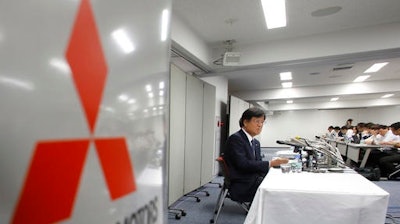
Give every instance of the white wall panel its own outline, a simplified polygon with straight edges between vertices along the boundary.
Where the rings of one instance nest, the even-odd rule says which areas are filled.
[[[229,111],[229,136],[240,129],[239,123],[239,119],[241,118],[243,112],[250,107],[250,104],[247,102],[241,99],[234,96],[230,96],[230,100],[229,105],[230,106]]]
[[[186,112],[185,135],[185,157],[184,192],[187,193],[199,187],[200,185],[200,176],[202,149],[202,135],[203,127],[202,129],[203,119],[203,82],[197,78],[187,75],[186,98]]]
[[[170,84],[171,88],[170,93],[170,138],[168,154],[168,193],[169,191],[168,200],[169,205],[178,199],[183,195],[184,177],[184,167],[185,145],[185,121],[186,87],[186,74],[175,66],[171,64],[171,79]]]
[[[212,180],[215,161],[215,130],[216,125],[215,118],[215,109],[216,93],[216,89],[214,86],[204,82],[203,103],[203,128],[202,132],[203,134],[202,143],[201,172],[201,186],[207,183]]]

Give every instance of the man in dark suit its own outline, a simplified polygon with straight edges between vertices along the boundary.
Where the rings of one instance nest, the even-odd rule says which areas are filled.
[[[270,167],[274,166],[278,166],[283,163],[287,163],[288,159],[284,158],[280,158],[269,161],[262,161],[259,141],[253,137],[260,134],[265,120],[265,112],[259,108],[254,107],[248,109],[243,113],[239,123],[241,129],[230,136],[227,141],[227,146],[224,157],[229,169],[230,185],[230,193],[232,200],[243,202],[252,202],[253,199],[258,187],[261,183],[263,179],[268,172]]]

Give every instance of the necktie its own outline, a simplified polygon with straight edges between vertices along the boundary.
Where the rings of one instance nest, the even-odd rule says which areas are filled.
[[[253,152],[254,157],[256,158],[256,141],[253,139],[252,138],[251,145]]]

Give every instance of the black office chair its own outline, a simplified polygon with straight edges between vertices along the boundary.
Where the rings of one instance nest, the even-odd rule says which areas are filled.
[[[223,184],[219,195],[217,201],[216,205],[214,209],[214,215],[212,219],[211,218],[210,223],[217,223],[218,218],[223,206],[225,198],[229,198],[233,201],[230,196],[230,192],[229,191],[230,187],[229,170],[227,165],[223,157],[221,156],[216,159],[216,160],[219,164],[221,168],[224,179],[224,183]],[[248,212],[250,207],[250,203],[243,202],[239,202],[235,201],[247,212]]]
[[[390,180],[394,180],[399,177],[400,177],[400,164],[397,164],[396,168],[395,166],[396,170],[388,175],[388,179]]]

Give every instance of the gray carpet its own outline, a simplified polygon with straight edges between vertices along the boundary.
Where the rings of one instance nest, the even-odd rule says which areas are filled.
[[[200,200],[198,203],[195,198],[191,197],[183,197],[173,204],[173,208],[184,209],[187,214],[180,219],[176,221],[174,214],[169,214],[169,219],[168,220],[170,224],[205,224],[210,223],[210,219],[212,219],[216,202],[221,189],[218,185],[214,184],[206,184],[200,189],[206,191],[211,195],[207,196],[204,192],[199,191],[194,193]],[[231,224],[241,224],[245,221],[246,213],[238,204],[234,202],[229,199],[225,199],[225,202],[220,215],[217,223],[224,224],[222,223]],[[211,182],[216,183],[222,183],[223,181],[222,177],[217,177]]]
[[[175,219],[175,215],[169,213],[168,220],[168,224],[205,224],[209,223],[214,214],[213,212],[220,189],[216,184],[207,184],[201,189],[206,191],[211,195],[207,196],[204,192],[199,191],[194,193],[200,200],[198,203],[194,197],[183,197],[173,204],[174,208],[182,209],[186,212],[186,216],[182,216],[179,220]],[[400,181],[391,181],[383,180],[373,182],[383,189],[390,193],[388,209],[388,217],[385,223],[391,223],[400,224]],[[246,217],[246,213],[237,203],[233,202],[229,199],[225,199],[225,203],[217,223],[224,224],[242,224]],[[218,183],[222,183],[222,177],[217,177],[211,182]]]
[[[400,224],[400,181],[390,181],[384,180],[382,181],[374,181],[375,184],[379,186],[383,189],[390,193],[388,208],[387,212],[388,216],[387,215],[386,223],[393,223]]]

